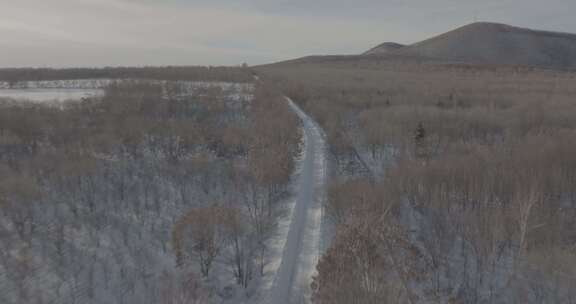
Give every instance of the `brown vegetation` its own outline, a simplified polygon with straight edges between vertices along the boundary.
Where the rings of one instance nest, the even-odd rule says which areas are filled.
[[[262,83],[243,92],[230,92],[216,85],[189,91],[181,83],[130,80],[113,83],[105,89],[104,96],[66,104],[59,108],[23,103],[1,103],[0,108],[0,258],[0,272],[6,270],[9,275],[0,278],[0,303],[44,303],[49,300],[61,303],[77,303],[92,300],[147,303],[205,303],[225,286],[215,285],[209,277],[217,263],[221,273],[233,275],[241,290],[248,287],[263,271],[269,238],[282,208],[280,204],[291,176],[300,137],[297,119],[276,90]],[[246,80],[247,71],[240,69],[196,69],[182,68],[156,69],[137,69],[32,71],[26,80],[61,77],[101,77],[138,77],[150,79],[223,80]],[[179,267],[166,269],[166,256],[177,260]],[[233,93],[250,94],[249,98],[236,98]]]
[[[237,82],[247,83],[253,80],[251,73],[246,68],[224,67],[212,67],[192,66],[188,67],[174,66],[166,67],[146,67],[142,68],[124,67],[92,68],[78,68],[60,69],[38,68],[37,69],[27,68],[0,69],[0,81],[4,81],[13,85],[25,81],[62,80],[91,79],[130,79],[153,80],[176,80],[199,81],[214,81]]]
[[[262,71],[281,84],[289,95],[315,117],[325,129],[330,141],[335,172],[327,203],[328,213],[335,220],[337,232],[332,245],[320,262],[314,287],[316,303],[459,303],[512,302],[535,303],[545,302],[572,303],[576,296],[568,286],[575,286],[576,254],[574,256],[576,199],[576,157],[576,75],[570,73],[498,67],[486,68],[408,64],[389,62],[373,65],[344,60],[311,64],[287,64],[263,67]],[[544,259],[549,253],[563,262],[551,263],[551,259]]]

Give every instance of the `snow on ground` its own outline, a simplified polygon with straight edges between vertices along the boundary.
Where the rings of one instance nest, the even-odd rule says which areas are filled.
[[[282,258],[294,214],[294,210],[296,205],[296,198],[292,196],[285,204],[285,213],[279,221],[278,221],[276,234],[274,238],[269,241],[269,253],[268,262],[265,268],[264,275],[262,281],[261,290],[266,294],[273,286],[274,280],[282,262]],[[296,183],[302,171],[302,166],[304,159],[304,154],[303,152],[297,160],[298,168],[294,174],[294,181],[291,187],[293,192],[298,191],[298,186]],[[307,144],[303,143],[303,147]]]
[[[307,302],[310,294],[310,286],[321,251],[323,207],[327,171],[326,146],[323,132],[317,124],[293,103],[289,100],[290,105],[303,122],[303,151],[298,162],[298,170],[294,174],[293,195],[286,203],[285,214],[278,224],[278,230],[275,238],[270,241],[270,251],[264,277],[261,281],[260,292],[264,303],[298,303]],[[125,270],[131,275],[145,277],[144,285],[161,281],[157,276],[167,270],[174,273],[173,255],[165,250],[169,224],[184,207],[177,204],[175,198],[165,200],[158,214],[141,214],[135,217],[130,209],[110,215],[105,212],[109,227],[101,230],[85,227],[81,229],[67,229],[62,232],[66,240],[65,244],[71,251],[84,253],[80,257],[92,261],[90,265],[106,265],[95,269],[115,268],[115,259],[121,258],[125,263],[134,264]],[[80,94],[103,92],[102,88],[111,83],[104,80],[31,82],[22,88],[10,89],[0,83],[0,97],[21,98],[42,102],[42,98],[31,98],[28,96],[36,94],[50,100],[61,99],[56,97],[63,96],[87,97]],[[55,294],[64,295],[86,301],[85,289],[70,282],[60,282],[61,278],[51,277],[52,268],[44,268],[33,283],[51,290],[50,286],[61,286],[55,291],[44,295],[48,298],[58,298]],[[190,89],[218,86],[229,91],[231,96],[239,99],[248,98],[253,88],[252,84],[208,83],[188,82]],[[108,281],[120,284],[131,280],[100,272],[89,268],[85,271],[97,281]],[[95,304],[97,299],[114,298],[118,296],[112,293],[126,289],[121,286],[111,289],[107,286],[96,285],[93,292],[100,295],[92,299]],[[143,286],[132,286],[129,294],[123,295],[127,299],[136,299],[138,293],[145,294]],[[219,275],[220,269],[214,269],[216,282],[228,276]],[[139,235],[127,244],[124,235]],[[101,254],[111,251],[115,252],[114,258]],[[133,248],[141,248],[139,255]],[[141,210],[153,210],[152,206]],[[0,274],[0,283],[5,280]],[[46,225],[45,230],[53,230]]]
[[[4,81],[0,81],[0,89],[64,89],[101,89],[109,85],[115,81],[111,79],[80,79],[76,80],[61,80],[39,81],[25,81],[14,83],[9,83]]]
[[[322,227],[322,209],[325,192],[326,174],[327,170],[325,153],[326,147],[323,133],[319,126],[295,104],[288,99],[291,107],[303,122],[304,130],[304,142],[303,157],[300,161],[295,201],[289,222],[289,227],[284,226],[288,223],[283,223],[283,228],[288,230],[283,232],[286,236],[281,259],[278,266],[275,278],[264,298],[263,303],[287,304],[292,303],[309,303],[310,287],[320,253],[321,248],[320,244]]]
[[[28,246],[10,238],[13,230],[4,216],[0,216],[0,229],[8,234],[0,234],[0,248],[6,244],[19,249],[0,253],[0,261],[7,260],[6,264],[0,263],[0,303],[22,303],[17,295],[20,287],[25,286],[34,297],[29,303],[92,303],[96,304],[115,303],[161,303],[162,294],[168,287],[164,275],[175,278],[180,274],[176,267],[170,245],[172,227],[179,216],[202,202],[224,200],[221,196],[225,189],[232,189],[232,185],[214,182],[224,164],[217,164],[206,179],[211,181],[209,194],[196,180],[203,173],[199,173],[187,181],[186,190],[191,200],[184,200],[173,180],[160,174],[148,174],[159,171],[156,164],[160,156],[153,153],[149,155],[144,150],[147,159],[137,162],[126,160],[111,161],[106,167],[106,175],[92,177],[93,182],[80,184],[78,189],[62,194],[58,191],[48,191],[46,202],[35,204],[32,209],[37,227]],[[24,272],[13,261],[20,256],[28,258],[23,265],[29,267],[25,283],[18,280]],[[116,188],[119,184],[126,185],[126,197],[119,200]],[[93,193],[94,210],[89,209],[89,199],[83,197],[80,193]],[[228,272],[216,279],[224,280],[233,276]],[[53,90],[89,90],[74,88]],[[46,90],[37,88],[31,90]]]
[[[136,79],[86,79],[82,80],[63,80],[41,81],[29,81],[10,84],[7,82],[0,82],[0,98],[18,101],[27,101],[37,103],[55,103],[72,100],[80,100],[84,98],[97,97],[104,94],[104,88],[116,82],[123,81],[139,81]],[[203,82],[143,80],[151,83],[164,85],[168,83],[173,83],[180,85],[184,88],[183,96],[188,96],[193,92],[200,89],[220,88],[228,95],[231,100],[240,101],[250,99],[254,84],[223,82]]]
[[[163,84],[171,82],[172,83],[186,84],[195,88],[202,88],[219,87],[225,90],[234,90],[238,91],[244,88],[250,88],[254,85],[250,83],[218,82],[219,81],[172,81],[158,80],[136,79],[78,79],[76,80],[61,80],[39,81],[26,81],[13,84],[6,82],[0,81],[0,89],[7,89],[11,88],[18,89],[60,89],[64,88],[69,89],[101,89],[114,83],[124,81],[142,81]]]
[[[36,88],[38,89],[0,89],[0,98],[5,98],[13,100],[25,100],[37,103],[56,101],[76,100],[80,100],[84,98],[96,97],[101,96],[104,92],[100,89],[54,89],[50,88],[46,89]]]

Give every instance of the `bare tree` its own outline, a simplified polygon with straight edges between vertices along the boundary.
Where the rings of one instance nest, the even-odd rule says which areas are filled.
[[[200,208],[189,211],[185,216],[180,219],[174,228],[173,235],[173,240],[177,263],[180,267],[185,261],[185,257],[192,257],[197,259],[203,276],[208,277],[214,260],[218,257],[234,233],[233,231],[236,227],[235,219],[237,211],[232,209],[217,207],[207,207],[205,208]]]

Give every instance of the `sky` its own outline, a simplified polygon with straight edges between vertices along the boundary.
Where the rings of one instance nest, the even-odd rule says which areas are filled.
[[[576,18],[572,15],[576,8],[576,1],[572,0],[298,0],[0,0],[0,67],[71,67],[167,65],[238,65],[244,63],[255,65],[315,54],[352,54],[361,53],[385,41],[412,43],[475,21],[499,22],[530,28],[576,33]]]

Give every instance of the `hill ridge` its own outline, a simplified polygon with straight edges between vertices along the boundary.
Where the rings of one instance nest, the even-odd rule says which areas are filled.
[[[394,54],[406,56],[421,57],[437,61],[483,64],[501,64],[534,66],[558,68],[576,68],[576,34],[540,30],[518,27],[500,23],[484,22],[476,22],[407,46],[397,50]]]

